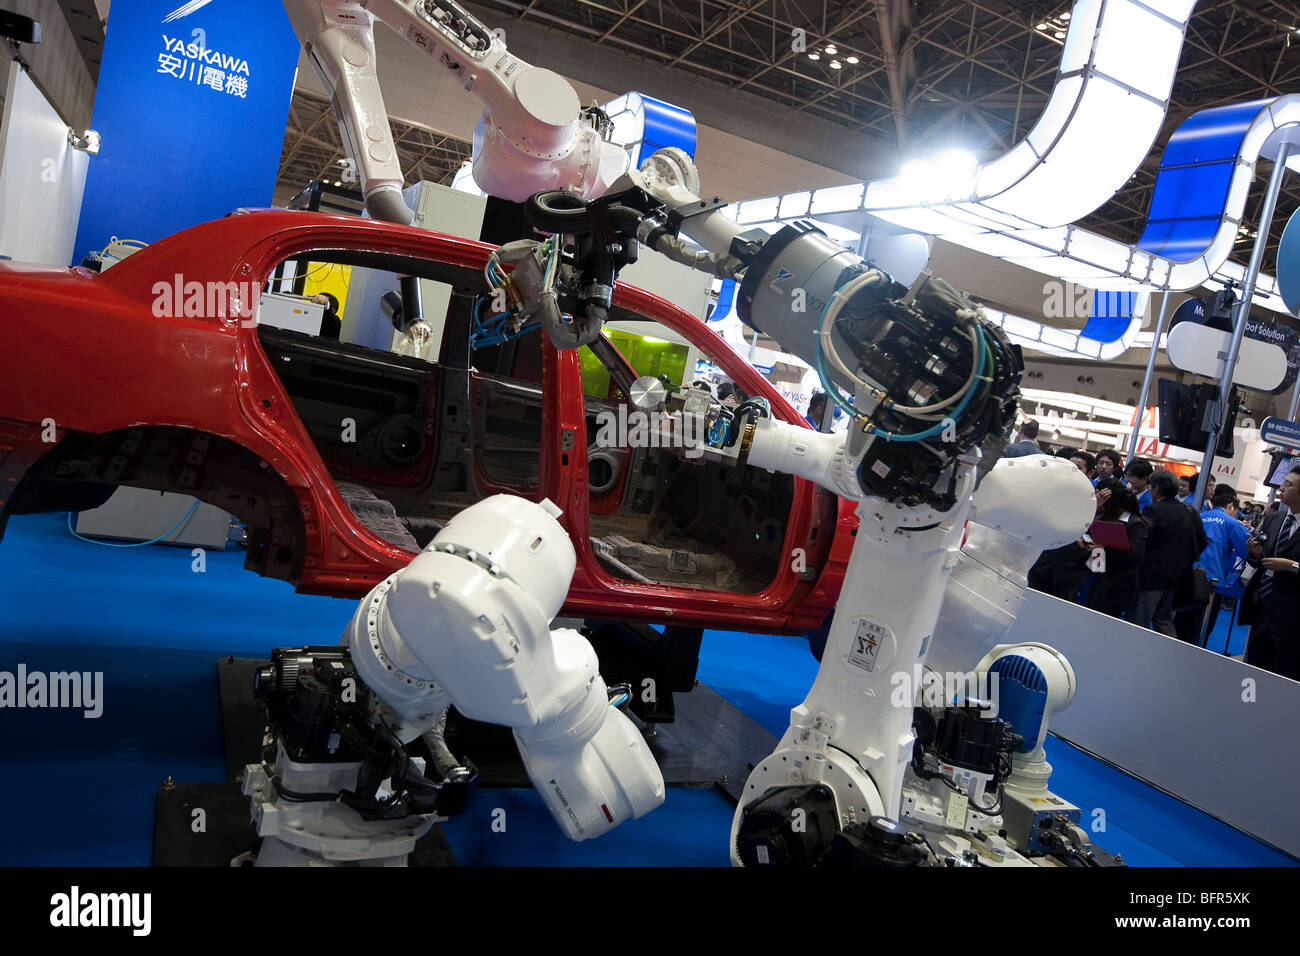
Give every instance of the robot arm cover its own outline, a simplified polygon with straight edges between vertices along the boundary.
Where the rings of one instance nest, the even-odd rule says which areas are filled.
[[[357,668],[368,686],[394,710],[404,740],[428,729],[449,701],[466,717],[512,727],[528,773],[560,826],[575,841],[597,836],[629,818],[641,816],[663,801],[663,779],[637,729],[625,715],[611,706],[592,646],[576,631],[548,627],[562,604],[575,566],[575,553],[549,502],[540,505],[500,494],[459,513],[412,563],[376,588],[362,603],[345,636]]]
[[[413,217],[401,202],[402,173],[378,82],[373,31],[375,18],[383,21],[408,42],[434,60],[485,105],[480,135],[476,135],[474,173],[479,185],[491,194],[518,202],[543,189],[565,188],[584,196],[597,196],[627,168],[627,155],[585,120],[574,88],[555,72],[530,65],[508,53],[503,39],[451,0],[283,0],[288,15],[332,101],[346,151],[356,165],[370,213],[376,218],[407,224]]]
[[[838,495],[853,499],[861,498],[864,493],[855,476],[853,466],[848,459],[845,435],[819,432],[773,419],[764,419],[756,422],[747,463],[770,471],[791,474],[808,479]]]
[[[361,4],[352,0],[284,0],[284,7],[312,65],[330,98],[346,154],[354,166],[348,171],[360,179],[370,215],[379,220],[409,224],[414,216],[401,200],[403,177],[378,81],[373,31],[375,16]]]
[[[1034,455],[1018,458],[1001,458],[975,491],[973,521],[1033,545],[1039,551],[1060,547],[1077,539],[1087,529],[1095,514],[1094,490],[1086,477],[1071,461],[1046,455]]]

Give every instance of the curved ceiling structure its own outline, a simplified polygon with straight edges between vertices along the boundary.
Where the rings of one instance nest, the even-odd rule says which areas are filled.
[[[1153,204],[1163,218],[1137,245],[1124,244],[1070,223],[1097,210],[1131,177],[1151,147],[1147,134],[1159,129],[1194,0],[1142,3],[1131,0],[1079,0],[1074,7],[1057,83],[1046,109],[1027,138],[1001,157],[951,181],[938,167],[911,177],[809,191],[737,204],[734,211],[738,223],[761,227],[799,219],[820,221],[843,241],[846,218],[872,216],[1053,277],[1100,289],[1143,293],[1185,291],[1213,282],[1243,284],[1245,268],[1228,260],[1241,233],[1246,202],[1259,157],[1274,158],[1282,141],[1300,143],[1300,93],[1204,112],[1186,121],[1169,145],[1173,155],[1158,179]],[[1113,359],[1131,347],[1141,328],[1148,295],[1143,295],[1126,330],[1109,342],[998,311],[992,315],[1021,344],[1044,352],[1094,359]],[[1236,121],[1235,155],[1217,156],[1223,187],[1218,208],[1198,209],[1199,228],[1191,230],[1175,210],[1179,202],[1194,203],[1199,196],[1183,180],[1226,114]],[[1272,275],[1258,276],[1254,302],[1274,311],[1288,312]],[[1150,111],[1160,90],[1165,97],[1154,121]],[[1116,124],[1125,134],[1117,139],[1104,134]],[[1300,150],[1287,166],[1300,170]],[[1171,241],[1181,222],[1181,243]]]
[[[897,178],[869,183],[863,205],[867,212],[908,229],[948,237],[991,230],[1043,228],[1070,224],[1100,208],[1126,183],[1153,147],[1168,108],[1184,36],[1196,0],[1078,0],[1072,8],[1056,84],[1043,112],[1027,136],[1001,157],[966,169],[921,164]]]

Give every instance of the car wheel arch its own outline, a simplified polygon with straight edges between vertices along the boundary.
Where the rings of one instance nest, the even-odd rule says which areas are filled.
[[[118,429],[96,432],[68,429],[50,451],[41,457],[23,477],[5,509],[7,514],[79,509],[58,506],[80,500],[78,495],[59,495],[59,489],[84,491],[90,485],[135,487],[189,495],[232,514],[250,527],[250,546],[246,566],[264,576],[284,579],[298,585],[308,553],[307,522],[300,497],[280,472],[256,452],[236,440],[199,429],[175,425],[133,425]]]

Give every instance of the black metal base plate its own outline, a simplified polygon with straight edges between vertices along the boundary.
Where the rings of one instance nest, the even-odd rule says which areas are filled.
[[[246,765],[260,762],[264,717],[253,696],[253,675],[264,660],[228,657],[217,662],[224,723],[225,751],[229,783],[165,783],[156,793],[154,866],[225,867],[242,855],[256,853],[259,841],[250,819],[248,798],[241,793],[238,781]],[[675,722],[656,725],[645,737],[669,787],[715,787],[735,802],[754,763],[771,753],[777,739],[706,686],[697,684],[693,692],[676,695]],[[453,713],[446,737],[454,752],[473,761],[479,769],[481,789],[531,787],[508,729],[471,721]],[[436,826],[418,842],[410,863],[416,866],[453,866],[456,858],[440,828]],[[203,827],[196,833],[196,810],[202,810]]]

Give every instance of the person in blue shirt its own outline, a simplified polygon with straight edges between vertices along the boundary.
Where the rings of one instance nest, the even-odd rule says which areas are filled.
[[[1112,478],[1118,479],[1122,482],[1122,476],[1124,471],[1120,454],[1112,449],[1106,449],[1098,452],[1095,462],[1095,476],[1092,483],[1097,488],[1102,480]]]
[[[1149,479],[1154,470],[1150,462],[1140,458],[1133,458],[1125,469],[1125,477],[1129,486],[1137,496],[1138,507],[1140,512],[1145,511],[1153,502],[1153,497],[1149,485]]]
[[[1205,635],[1213,631],[1219,611],[1225,598],[1240,598],[1246,589],[1240,574],[1247,564],[1250,533],[1240,518],[1239,502],[1235,489],[1227,484],[1218,484],[1209,507],[1200,516],[1209,542],[1197,563],[1205,572],[1211,583],[1213,594],[1206,617],[1204,607],[1180,611],[1175,617],[1175,628],[1180,639],[1201,645],[1203,622]]]

